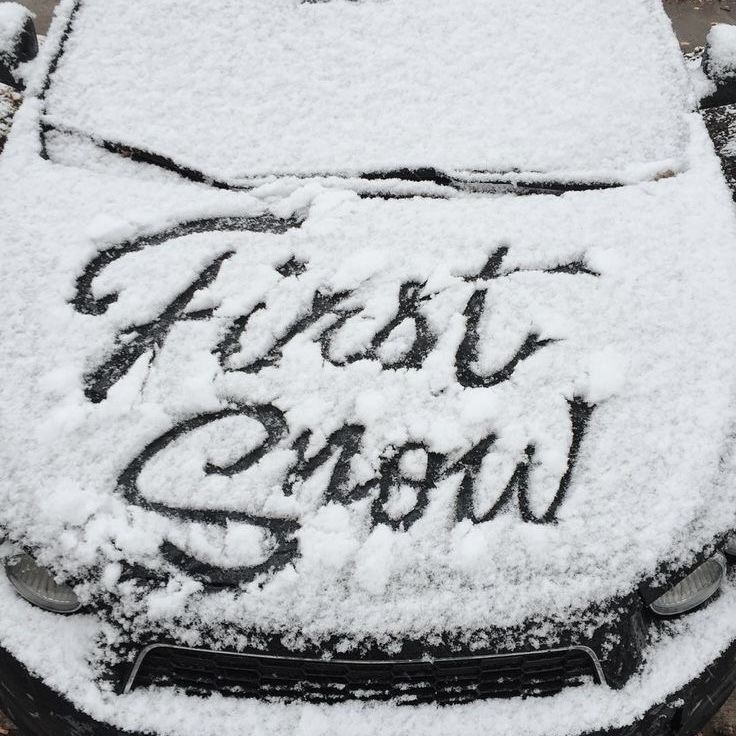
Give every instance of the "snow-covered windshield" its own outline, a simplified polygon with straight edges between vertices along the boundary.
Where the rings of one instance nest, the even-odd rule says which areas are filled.
[[[598,0],[559,3],[531,0],[522,6],[513,0],[323,0],[219,0],[183,4],[177,0],[81,0],[47,96],[47,124],[153,153],[213,176],[242,182],[274,175],[356,175],[426,168],[477,179],[516,172],[558,181],[636,181],[684,168],[689,98],[678,48],[660,4],[654,0],[621,0],[604,8]]]

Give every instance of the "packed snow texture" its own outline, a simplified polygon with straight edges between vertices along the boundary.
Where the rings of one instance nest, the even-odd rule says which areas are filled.
[[[736,27],[728,24],[717,24],[711,28],[707,37],[706,65],[710,76],[717,80],[736,79]]]
[[[84,0],[49,96],[49,122],[158,153],[213,176],[247,180],[273,174],[352,174],[423,167],[453,172],[530,172],[561,180],[636,180],[683,168],[688,133],[684,113],[692,105],[676,41],[658,0],[620,0],[603,8],[598,0],[555,2],[532,0],[521,10],[516,0],[419,0],[302,2],[297,0],[227,0],[182,4],[176,0]],[[176,33],[171,33],[170,20],[176,16]]]

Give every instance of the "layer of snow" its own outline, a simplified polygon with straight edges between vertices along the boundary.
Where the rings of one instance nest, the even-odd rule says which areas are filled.
[[[163,154],[214,176],[247,179],[273,174],[346,174],[429,166],[446,171],[534,172],[565,180],[635,180],[682,168],[687,141],[686,109],[690,106],[681,55],[659,0],[623,0],[604,6],[596,0],[566,3],[533,0],[522,7],[514,0],[421,0],[301,2],[297,0],[216,0],[182,6],[177,0],[83,0],[49,94],[48,121]],[[177,18],[175,34],[169,27],[173,16]]]

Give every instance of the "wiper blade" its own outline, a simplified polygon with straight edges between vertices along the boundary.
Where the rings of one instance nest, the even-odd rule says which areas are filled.
[[[385,180],[412,182],[427,182],[460,190],[482,193],[551,194],[562,194],[566,192],[608,189],[620,187],[624,184],[596,181],[582,182],[562,182],[540,178],[535,180],[525,181],[521,172],[509,172],[499,173],[476,171],[464,176],[450,174],[431,167],[422,167],[414,169],[404,168],[392,170],[361,173],[360,178],[368,181]]]
[[[592,182],[568,182],[546,181],[540,176],[537,181],[533,175],[525,182],[524,175],[517,172],[501,173],[480,171],[448,173],[432,167],[424,167],[362,172],[354,175],[319,172],[308,174],[275,173],[244,181],[228,180],[210,175],[196,168],[179,163],[166,155],[104,138],[44,119],[41,124],[44,158],[50,158],[46,139],[50,132],[82,138],[100,149],[125,159],[159,168],[192,182],[218,189],[233,191],[250,191],[262,184],[279,178],[300,180],[317,179],[338,179],[358,185],[371,183],[379,185],[358,192],[363,197],[398,198],[416,196],[442,197],[457,193],[498,194],[515,194],[520,195],[543,194],[561,195],[567,192],[609,189],[624,186],[620,183]],[[401,185],[433,185],[441,189],[427,190],[415,187],[401,190]],[[379,182],[391,183],[391,186],[381,187]]]

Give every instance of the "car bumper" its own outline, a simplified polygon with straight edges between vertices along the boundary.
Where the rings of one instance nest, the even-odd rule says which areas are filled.
[[[19,729],[21,736],[119,736],[125,735],[144,736],[142,732],[132,732],[98,721],[79,710],[70,702],[30,673],[25,666],[4,649],[0,648],[0,704]],[[653,707],[638,721],[627,727],[605,732],[607,736],[691,736],[699,731],[716,713],[736,688],[736,643],[692,682],[664,702]]]
[[[2,575],[0,581],[0,705],[17,724],[22,736],[101,736],[154,734],[158,736],[333,736],[414,736],[563,736],[605,734],[609,736],[689,736],[697,732],[720,707],[736,684],[736,575],[733,571],[717,600],[705,608],[666,625],[645,652],[644,667],[620,690],[594,684],[568,689],[552,697],[479,701],[460,706],[396,706],[389,703],[355,702],[326,705],[258,701],[238,698],[189,696],[173,689],[135,690],[122,696],[102,683],[94,666],[101,638],[111,633],[94,615],[56,616],[36,609],[15,596]]]

